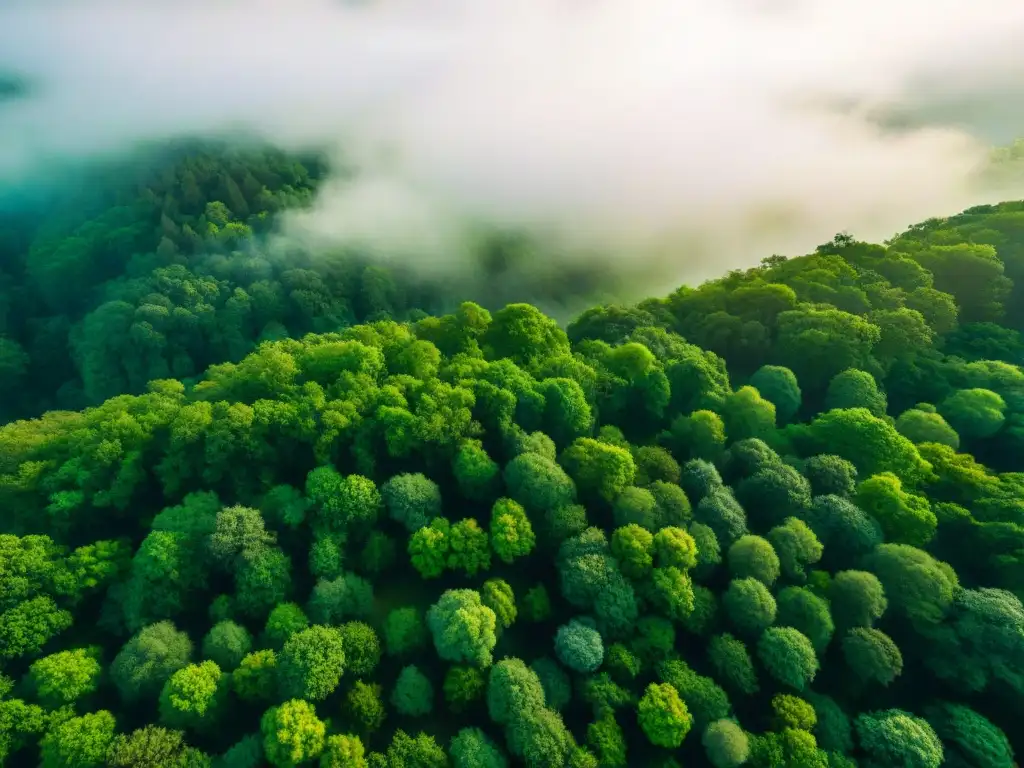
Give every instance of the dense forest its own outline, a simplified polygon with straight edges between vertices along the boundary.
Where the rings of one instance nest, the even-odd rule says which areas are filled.
[[[599,303],[562,326],[531,303],[462,298],[353,254],[269,253],[262,247],[279,211],[309,205],[326,170],[321,161],[264,150],[182,145],[160,159],[100,169],[77,191],[0,209],[0,622],[0,761],[9,766],[173,768],[321,765],[325,768],[597,768],[709,766],[716,768],[1012,768],[1024,742],[1024,342],[1024,203],[1011,202],[920,223],[879,246],[843,234],[804,257],[769,256],[756,267],[633,305]],[[499,239],[480,253],[497,274],[523,244]]]

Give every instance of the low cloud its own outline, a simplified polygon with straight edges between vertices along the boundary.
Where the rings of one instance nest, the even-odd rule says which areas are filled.
[[[98,156],[142,142],[182,136],[251,135],[289,148],[325,150],[351,172],[328,180],[311,209],[285,217],[280,236],[314,247],[353,246],[439,279],[475,279],[472,248],[480,231],[492,228],[524,230],[544,242],[545,252],[523,268],[534,278],[567,266],[603,274],[626,289],[661,290],[754,263],[767,254],[804,252],[842,229],[870,239],[886,238],[913,221],[1024,194],[1024,180],[984,176],[992,143],[1024,135],[1024,110],[1015,107],[1024,77],[1024,4],[1017,0],[663,0],[385,0],[361,3],[320,0],[7,0],[0,9],[0,65],[10,97],[0,103],[0,174],[13,179],[33,173],[56,157]]]

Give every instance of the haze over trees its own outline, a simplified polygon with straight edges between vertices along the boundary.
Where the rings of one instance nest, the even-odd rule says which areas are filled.
[[[1005,203],[915,225],[883,247],[841,235],[805,257],[768,257],[760,266],[632,305],[595,305],[563,328],[531,303],[483,306],[345,254],[302,261],[267,256],[259,249],[277,211],[306,201],[320,178],[315,161],[278,154],[184,149],[144,183],[2,228],[0,389],[6,422],[0,435],[0,758],[9,765],[411,768],[672,766],[1010,768],[1023,747],[1017,714],[1024,709],[1024,242],[1024,203]]]

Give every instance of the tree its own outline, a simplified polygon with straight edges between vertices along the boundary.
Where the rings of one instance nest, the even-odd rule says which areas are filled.
[[[479,525],[475,519],[469,518],[457,522],[451,526],[449,537],[448,567],[453,570],[458,569],[463,571],[467,576],[474,576],[477,572],[489,570],[491,563],[491,552],[487,534]]]
[[[141,766],[150,766],[154,768],[185,766],[193,764],[201,764],[201,758],[196,750],[186,745],[183,732],[168,730],[159,726],[147,725],[128,734],[119,734],[114,737],[105,756],[105,764],[110,768],[137,768]],[[262,749],[257,741],[257,760],[262,757]]]
[[[551,459],[533,452],[526,452],[517,456],[506,465],[503,475],[506,487],[510,496],[528,510],[540,513],[574,504],[577,491],[572,480],[561,467]]]
[[[414,665],[408,665],[402,669],[398,677],[390,699],[391,703],[399,714],[412,717],[422,717],[432,712],[434,692],[433,687],[428,678]]]
[[[652,554],[654,538],[650,532],[637,524],[633,523],[613,530],[611,542],[611,553],[616,558],[623,573],[627,576],[634,579],[641,579],[649,572],[653,564],[653,558]]]
[[[744,535],[735,541],[728,550],[728,562],[730,570],[734,578],[741,579],[753,578],[770,587],[777,579],[780,573],[780,561],[771,543],[767,540],[761,537],[753,535]]]
[[[1012,748],[1004,732],[983,716],[965,705],[941,702],[925,710],[926,718],[944,744],[948,764],[958,757],[962,759],[965,765],[996,768],[1011,768],[1015,765]]]
[[[56,708],[65,704],[72,704],[77,700],[94,692],[97,688],[102,670],[100,663],[100,647],[90,647],[57,652],[37,660],[29,666],[29,684],[38,700],[49,708]]]
[[[970,439],[979,439],[991,437],[1002,428],[1005,421],[1006,401],[998,394],[990,390],[981,388],[957,390],[939,404],[939,412],[958,434]]]
[[[858,679],[889,685],[903,671],[903,658],[898,647],[889,636],[874,628],[857,627],[848,631],[842,642],[842,648],[845,661]]]
[[[653,532],[660,528],[661,517],[656,498],[651,490],[634,486],[627,488],[615,498],[613,506],[613,517],[616,527],[623,527],[629,525],[636,525]]]
[[[420,473],[394,475],[382,488],[382,499],[390,517],[402,525],[411,533],[427,525],[435,518],[442,515],[442,500],[440,490],[436,483]]]
[[[939,623],[950,609],[958,583],[957,575],[949,565],[936,560],[927,553],[912,546],[901,544],[881,544],[865,561],[865,567],[877,576],[884,589],[889,608],[908,619],[917,627],[926,627]]]
[[[876,378],[864,370],[848,369],[838,374],[830,381],[825,400],[825,410],[860,408],[864,408],[877,417],[883,417],[887,409],[887,402],[885,394],[879,390]]]
[[[521,660],[516,658],[507,658],[496,663],[490,670],[486,696],[488,710],[491,720],[500,725],[508,724],[520,716],[521,712],[543,708],[545,704],[544,692],[538,676]]]
[[[229,679],[213,661],[205,661],[198,664],[193,664],[176,671],[164,685],[159,701],[160,717],[171,728],[209,729],[221,714],[227,696]]]
[[[409,606],[392,609],[386,617],[383,631],[386,650],[389,655],[402,656],[413,653],[426,644],[428,637],[423,615],[417,608]]]
[[[503,562],[511,564],[515,558],[528,555],[534,549],[536,538],[531,523],[522,506],[510,499],[500,499],[492,506],[490,532],[491,542],[495,552]]]
[[[652,600],[664,615],[673,620],[683,620],[694,610],[695,601],[692,581],[687,573],[673,566],[655,568],[652,572],[649,592]]]
[[[318,523],[331,530],[344,531],[348,529],[368,530],[377,519],[382,503],[381,495],[373,481],[360,475],[342,476],[331,467],[321,466],[311,471],[307,477],[306,492],[318,510]]]
[[[786,587],[777,595],[777,625],[795,628],[808,637],[817,653],[824,653],[833,635],[835,627],[831,613],[830,603],[810,590],[802,587]]]
[[[0,614],[0,659],[12,660],[24,656],[33,656],[38,654],[49,640],[72,625],[73,620],[70,612],[59,608],[50,596],[39,596],[18,604]]]
[[[699,555],[697,544],[693,536],[684,529],[673,526],[668,526],[658,531],[652,539],[654,556],[659,567],[675,567],[681,570],[689,570],[696,567]],[[613,555],[615,538],[613,533]]]
[[[314,587],[307,606],[307,613],[315,623],[326,625],[340,623],[345,619],[365,618],[370,614],[373,604],[373,588],[368,581],[352,573],[346,573],[332,580],[320,579]]]
[[[642,730],[653,744],[667,748],[678,748],[692,726],[693,720],[675,688],[668,684],[650,683],[638,705],[638,721]]]
[[[337,687],[345,668],[344,637],[339,630],[331,627],[314,625],[291,636],[286,642],[277,660],[279,689],[284,698],[322,701]]]
[[[790,515],[802,516],[803,511],[812,503],[810,483],[795,468],[779,463],[757,470],[739,482],[736,487],[737,497],[752,519],[759,522],[763,521],[766,526],[780,523]]]
[[[267,619],[264,631],[264,637],[271,647],[279,650],[292,635],[308,627],[310,622],[298,604],[287,602],[274,607]]]
[[[376,633],[369,625],[363,622],[348,622],[337,628],[342,638],[342,642],[345,654],[345,661],[347,670],[356,676],[365,677],[371,674],[377,666],[381,658],[381,645]]]
[[[243,658],[252,649],[252,638],[246,629],[233,621],[225,620],[214,625],[204,639],[202,646],[202,653],[204,657],[213,661],[223,670],[230,671],[237,667]]]
[[[437,517],[431,521],[429,525],[422,527],[415,531],[409,539],[407,549],[412,565],[424,579],[431,579],[439,577],[448,565],[451,546],[451,526],[448,520],[442,517]]]
[[[776,425],[776,407],[771,401],[762,397],[758,390],[750,386],[745,386],[726,397],[722,407],[722,416],[725,426],[726,435],[734,441],[751,438],[766,438],[772,434]]]
[[[916,407],[905,411],[898,417],[895,424],[897,431],[917,445],[924,443],[939,443],[950,447],[956,451],[960,445],[960,436],[947,422],[940,414],[934,411],[926,411]]]
[[[752,658],[745,644],[727,632],[710,638],[707,648],[709,661],[716,676],[731,690],[750,696],[758,691],[759,685]]]
[[[782,572],[791,581],[803,581],[806,577],[806,566],[815,564],[821,559],[824,548],[811,528],[801,519],[794,517],[784,519],[783,524],[775,527],[769,532],[767,537],[779,559]]]
[[[610,712],[606,712],[587,726],[587,745],[592,749],[596,756],[598,766],[606,766],[610,768],[624,768],[628,765],[627,758],[627,744],[625,735],[615,719],[614,714]]]
[[[230,565],[235,558],[243,553],[251,554],[275,543],[275,535],[265,530],[265,523],[259,510],[236,505],[222,509],[217,513],[215,529],[209,536],[208,547],[213,558],[224,565]]]
[[[813,706],[806,701],[798,697],[786,694],[780,694],[773,697],[771,703],[777,725],[782,729],[792,728],[812,732],[818,719]]]
[[[507,768],[508,762],[496,743],[479,728],[462,728],[452,740],[449,748],[449,752],[454,768]]]
[[[261,730],[266,758],[271,764],[280,768],[291,768],[309,760],[316,759],[324,749],[326,730],[325,724],[317,717],[314,707],[306,701],[292,699],[266,711],[261,720]]]
[[[843,571],[834,576],[830,589],[829,596],[837,622],[842,627],[869,627],[884,614],[888,604],[882,584],[873,573],[862,571]]]
[[[177,630],[171,622],[165,621],[144,628],[129,640],[113,661],[110,669],[112,679],[122,697],[129,703],[146,698],[155,698],[171,675],[189,663],[193,646],[187,635]]]
[[[930,468],[915,446],[889,423],[864,408],[832,410],[818,417],[808,426],[794,432],[799,441],[806,440],[808,453],[827,450],[853,463],[861,474],[869,475],[890,471],[908,484],[915,484],[927,476]]]
[[[850,501],[840,496],[830,495],[815,498],[807,516],[807,522],[823,546],[823,561],[835,567],[853,567],[883,542],[883,534],[879,523]]]
[[[633,483],[636,472],[635,462],[631,454],[625,449],[589,438],[578,438],[561,455],[560,462],[582,493],[592,495],[611,502]]]
[[[775,620],[777,612],[777,605],[773,596],[761,582],[751,578],[732,579],[722,598],[722,604],[730,621],[743,633],[756,636],[769,627]]]
[[[600,634],[592,624],[578,619],[574,619],[558,628],[555,639],[555,652],[559,660],[572,670],[583,673],[594,672],[601,664],[604,657],[604,646]]]
[[[761,396],[775,405],[777,419],[782,423],[790,422],[799,410],[802,402],[802,393],[798,383],[796,377],[790,369],[780,366],[765,365],[758,369],[751,377],[750,384],[757,389]]]
[[[769,627],[762,635],[758,642],[758,657],[770,675],[780,682],[802,691],[814,678],[819,668],[819,663],[812,644],[808,638],[797,630],[790,627]]]
[[[700,732],[712,722],[729,716],[731,706],[727,693],[710,678],[697,673],[681,660],[671,659],[657,664],[657,673],[659,680],[669,684],[676,690],[692,716],[694,725]]]
[[[277,655],[273,649],[266,649],[256,651],[245,656],[231,674],[231,682],[233,690],[244,701],[263,702],[271,700],[276,692],[277,680]]]
[[[832,495],[843,497],[849,497],[854,493],[857,475],[856,467],[852,463],[841,457],[827,454],[822,454],[809,457],[803,463],[803,473],[810,483],[813,497]]]
[[[856,729],[861,747],[876,765],[902,766],[906,768],[937,768],[943,762],[944,752],[941,742],[930,725],[924,720],[901,710],[891,709],[861,714],[856,720]]]
[[[506,629],[514,623],[517,613],[515,598],[511,588],[507,582],[501,579],[488,579],[481,588],[481,600],[483,604],[494,612],[496,617],[498,626],[502,629]]]
[[[40,744],[40,765],[44,768],[98,768],[104,765],[107,752],[114,739],[114,733],[116,725],[114,716],[105,709],[78,717],[73,717],[58,724],[44,736]]]
[[[436,650],[441,658],[448,661],[470,663],[483,667],[489,666],[492,659],[491,653],[496,643],[496,617],[494,611],[483,604],[477,591],[465,589],[446,591],[427,613],[427,625],[433,637]]]
[[[886,540],[896,543],[922,547],[934,537],[937,527],[937,519],[931,509],[927,498],[905,492],[898,477],[891,473],[885,472],[866,479],[859,484],[855,503],[879,522]]]
[[[363,733],[369,734],[379,729],[386,718],[386,713],[382,697],[382,687],[377,684],[369,684],[358,679],[345,696],[345,709],[350,718],[356,723]]]
[[[749,755],[749,742],[746,733],[734,722],[730,720],[718,720],[711,724],[705,729],[702,740],[709,762],[716,768],[736,768],[746,762]]]
[[[347,734],[335,734],[327,737],[324,743],[324,747],[320,757],[320,768],[367,768],[364,745],[358,736]]]

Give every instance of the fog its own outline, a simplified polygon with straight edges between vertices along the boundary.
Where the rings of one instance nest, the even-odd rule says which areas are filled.
[[[285,217],[280,237],[315,248],[354,245],[446,280],[474,275],[469,250],[480,227],[519,228],[541,237],[550,249],[530,271],[575,262],[647,290],[666,290],[780,253],[803,253],[842,230],[867,239],[885,239],[912,222],[998,199],[1024,197],[1024,180],[1002,178],[998,185],[984,173],[992,145],[1024,134],[1019,83],[1024,82],[1024,4],[1017,0],[531,0],[383,0],[361,3],[320,0],[5,0],[0,7],[0,71],[22,91],[0,103],[0,175],[9,180],[32,178],[56,158],[102,156],[138,143],[182,136],[254,135],[285,147],[327,150],[356,174],[332,177],[309,210]]]

